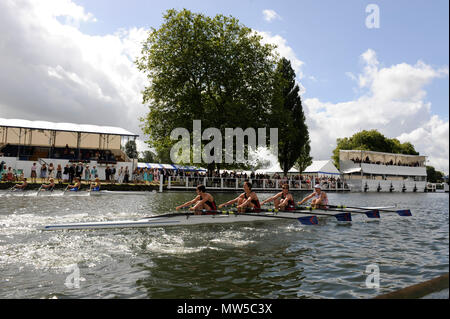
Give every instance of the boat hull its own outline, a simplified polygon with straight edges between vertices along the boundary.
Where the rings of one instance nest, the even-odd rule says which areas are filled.
[[[154,216],[143,218],[139,220],[108,221],[100,222],[92,222],[72,223],[47,225],[38,228],[45,231],[60,230],[71,230],[94,229],[129,228],[157,227],[176,226],[185,226],[205,224],[218,224],[242,222],[267,221],[276,221],[285,220],[296,221],[297,218],[312,217],[312,216],[325,217],[334,216],[338,211],[316,209],[312,211],[306,210],[291,212],[276,212],[278,213],[269,212],[250,214],[242,214],[230,212],[225,212],[221,214],[201,215],[193,215],[189,213],[185,214],[181,213],[170,215]],[[368,207],[364,209],[385,209],[395,207],[393,206],[385,207]],[[348,212],[359,211],[354,209],[347,209]]]
[[[261,213],[258,215],[225,214],[209,215],[192,215],[169,217],[156,217],[145,218],[138,220],[111,221],[101,222],[92,222],[74,223],[47,225],[39,229],[47,231],[54,230],[69,230],[92,229],[128,228],[153,227],[178,226],[185,226],[205,224],[217,224],[243,222],[266,221],[274,221],[287,220],[282,218],[270,217],[275,215],[272,213]],[[290,218],[295,222],[295,218],[305,217],[315,215],[305,212],[304,214],[296,213],[279,213],[274,216]]]

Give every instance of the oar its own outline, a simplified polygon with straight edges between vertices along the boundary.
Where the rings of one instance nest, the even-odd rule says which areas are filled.
[[[38,191],[36,195],[37,196],[38,196],[40,191],[41,191],[42,187],[42,184]]]
[[[396,210],[380,209],[376,208],[376,210],[384,212],[392,212],[396,213],[400,216],[412,216],[412,214],[410,210],[408,209],[400,210]],[[343,209],[347,208],[358,209],[363,210],[368,208],[358,207],[349,206],[341,205],[327,205],[328,207],[333,208],[343,208]]]
[[[334,215],[327,214],[323,214],[315,212],[311,212],[318,209],[308,206],[298,206],[293,210],[283,210],[271,209],[267,209],[267,211],[293,213],[303,213],[302,211],[308,210],[312,214],[317,215],[332,216],[336,217],[338,221],[351,221],[351,213],[361,214],[365,214],[369,218],[380,218],[379,212],[376,210],[370,210],[352,211],[336,209],[332,209],[320,208],[320,210],[342,212],[341,214],[332,214]]]
[[[316,216],[295,217],[290,217],[274,215],[268,215],[253,213],[241,213],[237,212],[235,213],[236,215],[251,216],[259,217],[274,218],[283,219],[296,220],[305,225],[316,225],[318,224],[318,220]],[[326,215],[329,216],[331,215]]]
[[[351,221],[351,214],[347,212],[342,214],[330,214],[314,212],[313,215],[309,212],[301,211],[284,211],[273,209],[247,209],[247,212],[239,212],[236,210],[197,210],[205,214],[226,214],[245,215],[258,216],[278,218],[291,219],[296,219],[303,224],[308,225],[315,225],[318,223],[317,216],[312,216],[315,215],[331,217],[335,217],[339,221]],[[299,217],[292,217],[280,216],[276,215],[277,212],[282,212],[302,214],[310,215],[311,216]],[[275,215],[266,215],[258,214],[262,212],[274,212]]]
[[[68,184],[63,193],[63,196],[69,187],[70,185],[70,184]]]
[[[203,213],[200,215],[205,215],[209,214],[214,215],[226,214],[243,215],[261,217],[285,219],[296,220],[305,225],[317,225],[318,221],[316,216],[296,217],[289,217],[273,215],[261,215],[253,213],[240,213],[235,210],[207,210],[201,209],[203,210],[195,210]],[[150,219],[162,217],[173,217],[184,216],[188,217],[196,214],[193,212],[187,212],[183,213],[171,213],[167,214],[144,217],[144,219]],[[331,215],[326,215],[329,216]]]

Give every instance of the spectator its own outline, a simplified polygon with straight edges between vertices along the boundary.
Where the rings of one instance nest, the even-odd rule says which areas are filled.
[[[61,183],[62,175],[62,169],[61,164],[58,164],[57,169],[56,178],[58,181],[58,183]]]
[[[85,180],[88,184],[90,182],[91,178],[91,172],[88,164],[85,169]]]
[[[69,166],[67,163],[63,171],[63,182],[65,182],[69,181]]]
[[[78,165],[76,167],[76,176],[80,181],[81,179],[82,174],[83,172],[83,168],[84,170],[82,163],[78,163]]]
[[[45,181],[47,177],[47,168],[45,163],[41,165],[40,172],[40,178],[44,180],[42,181]]]
[[[49,167],[48,168],[48,174],[47,178],[49,179],[50,178],[54,178],[54,168],[53,163],[50,163]]]
[[[123,181],[124,177],[124,172],[123,167],[120,167],[118,175],[118,181],[120,185]]]
[[[110,179],[113,184],[115,183],[115,179],[116,169],[114,165],[112,165],[112,168],[110,170]]]
[[[76,164],[72,164],[69,168],[69,182],[71,185],[73,181],[75,176],[76,170]]]
[[[110,169],[108,165],[105,170],[105,179],[106,181],[110,181],[111,170]]]
[[[33,163],[33,164],[31,168],[31,181],[32,183],[36,183],[37,173],[37,167],[36,163]]]
[[[129,183],[129,173],[128,166],[126,166],[125,169],[124,173],[124,177],[123,182],[125,183]]]
[[[94,167],[91,169],[91,178],[97,178],[98,176],[98,172],[96,166],[92,166]]]

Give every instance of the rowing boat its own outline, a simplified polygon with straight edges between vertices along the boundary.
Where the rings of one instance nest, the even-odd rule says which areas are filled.
[[[137,220],[108,221],[98,222],[86,222],[76,223],[56,224],[43,226],[38,229],[46,231],[59,230],[73,230],[96,229],[127,228],[154,227],[177,226],[187,226],[203,224],[218,224],[242,222],[271,221],[283,219],[286,220],[297,220],[305,224],[314,224],[314,220],[316,216],[323,217],[332,217],[336,215],[336,211],[316,209],[313,212],[309,210],[298,210],[290,212],[269,212],[271,211],[256,213],[237,213],[233,211],[218,211],[214,214],[202,215],[195,215],[191,212],[160,215],[147,217]],[[358,210],[348,209],[347,212],[356,212]],[[373,207],[369,209],[379,209],[387,207]]]

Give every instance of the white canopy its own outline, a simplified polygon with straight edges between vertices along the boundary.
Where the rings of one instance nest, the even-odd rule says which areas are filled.
[[[331,160],[321,160],[319,161],[313,161],[313,163],[304,170],[303,173],[308,174],[331,175],[340,175],[340,173],[334,165]]]
[[[96,134],[106,134],[110,135],[131,136],[135,137],[140,136],[128,131],[122,128],[117,127],[105,126],[89,125],[85,124],[63,123],[59,123],[43,121],[32,121],[20,119],[10,119],[0,118],[0,127],[5,127],[24,128],[29,129],[48,130],[55,131],[78,132]]]

